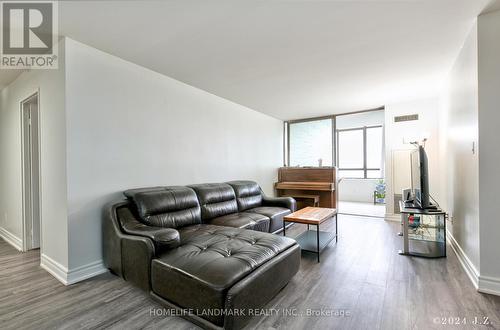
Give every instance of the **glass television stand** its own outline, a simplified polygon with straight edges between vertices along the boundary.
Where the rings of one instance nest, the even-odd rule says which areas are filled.
[[[440,209],[422,209],[406,207],[404,202],[400,201],[399,205],[401,214],[403,249],[399,251],[399,254],[421,257],[432,258],[446,257],[446,213]]]

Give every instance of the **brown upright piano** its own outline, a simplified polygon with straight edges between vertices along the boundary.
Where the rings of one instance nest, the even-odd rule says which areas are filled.
[[[278,174],[278,180],[275,184],[278,196],[287,196],[294,197],[297,201],[297,208],[299,209],[308,206],[315,206],[331,208],[337,208],[337,194],[336,190],[337,184],[337,171],[335,167],[308,168],[296,167],[280,167]]]

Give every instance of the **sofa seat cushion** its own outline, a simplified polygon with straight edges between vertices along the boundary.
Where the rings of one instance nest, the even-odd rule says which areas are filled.
[[[242,212],[240,213],[235,213],[215,218],[208,221],[209,224],[220,226],[234,227],[238,228],[242,228],[260,231],[264,232],[268,232],[270,223],[270,218],[264,215],[256,213],[246,212]]]
[[[220,310],[225,308],[227,292],[233,285],[251,273],[257,268],[296,244],[294,240],[284,237],[250,230],[209,225],[195,225],[180,229],[181,243],[178,248],[168,251],[152,261],[151,271],[153,292],[165,299],[181,307],[208,312],[210,308]],[[223,322],[223,316],[217,314],[206,316],[210,321],[220,326]]]
[[[254,213],[263,215],[271,219],[269,231],[273,232],[281,228],[283,224],[282,221],[284,216],[292,213],[290,209],[281,207],[261,206],[263,207],[258,207],[250,209],[245,212],[250,213]]]

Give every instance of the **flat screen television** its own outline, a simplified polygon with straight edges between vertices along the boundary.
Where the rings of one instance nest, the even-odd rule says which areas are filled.
[[[429,189],[428,166],[428,159],[425,151],[422,146],[418,146],[418,149],[414,150],[411,154],[411,180],[412,186],[411,188],[413,193],[415,206],[424,209],[432,208],[434,206],[430,204]]]

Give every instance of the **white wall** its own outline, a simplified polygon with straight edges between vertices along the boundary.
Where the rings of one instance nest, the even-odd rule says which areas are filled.
[[[480,268],[479,247],[479,195],[478,154],[472,152],[474,142],[477,147],[478,135],[478,83],[477,24],[474,24],[451,70],[444,89],[440,122],[441,143],[440,148],[441,197],[440,201],[443,207],[448,213],[453,222],[447,222],[448,230],[464,252],[476,270]]]
[[[70,269],[101,261],[101,211],[104,204],[113,199],[122,198],[121,192],[128,188],[156,185],[181,185],[205,182],[219,182],[237,179],[248,179],[257,181],[268,194],[272,194],[278,168],[282,163],[282,122],[275,119],[97,50],[72,40],[67,40],[66,88],[67,92],[67,139],[69,234],[70,249],[69,254]]]
[[[60,61],[58,70],[34,70],[22,73],[13,83],[1,90],[0,95],[0,228],[9,232],[21,241],[22,237],[22,200],[21,125],[20,102],[39,90],[41,169],[41,226],[42,253],[64,267],[68,266],[67,217],[66,192],[66,159],[65,130],[66,126],[64,112],[65,103],[64,92],[64,41],[61,41],[59,51]]]
[[[404,177],[405,173],[398,173],[398,171],[407,171],[394,165],[392,157],[393,153],[401,150],[411,150],[415,148],[411,145],[406,143],[426,135],[428,138],[425,149],[428,157],[429,165],[429,182],[431,195],[436,198],[439,189],[439,162],[438,155],[439,141],[438,126],[439,100],[436,95],[436,98],[415,100],[396,104],[392,104],[386,105],[385,110],[386,170],[386,213],[388,217],[397,220],[398,218],[393,217],[394,205],[394,194],[401,194],[401,191],[394,191],[393,179],[400,175]],[[418,114],[420,119],[416,121],[398,122],[394,122],[394,117],[401,115],[408,115],[411,114]]]
[[[500,241],[498,237],[500,226],[498,219],[498,188],[500,184],[498,169],[500,154],[498,132],[500,95],[500,18],[500,11],[479,16],[478,21],[474,25],[447,79],[442,105],[441,129],[442,135],[441,154],[442,190],[441,195],[446,197],[446,208],[454,220],[448,227],[453,236],[452,244],[470,277],[480,291],[500,295]],[[473,143],[476,149],[473,153]]]
[[[500,295],[500,241],[499,236],[500,230],[498,193],[500,186],[499,166],[500,162],[500,140],[499,135],[500,113],[500,10],[479,17],[478,21],[479,85],[479,149],[480,153],[479,164],[479,190],[480,224],[480,258],[481,270],[480,289],[486,292],[494,292]]]

